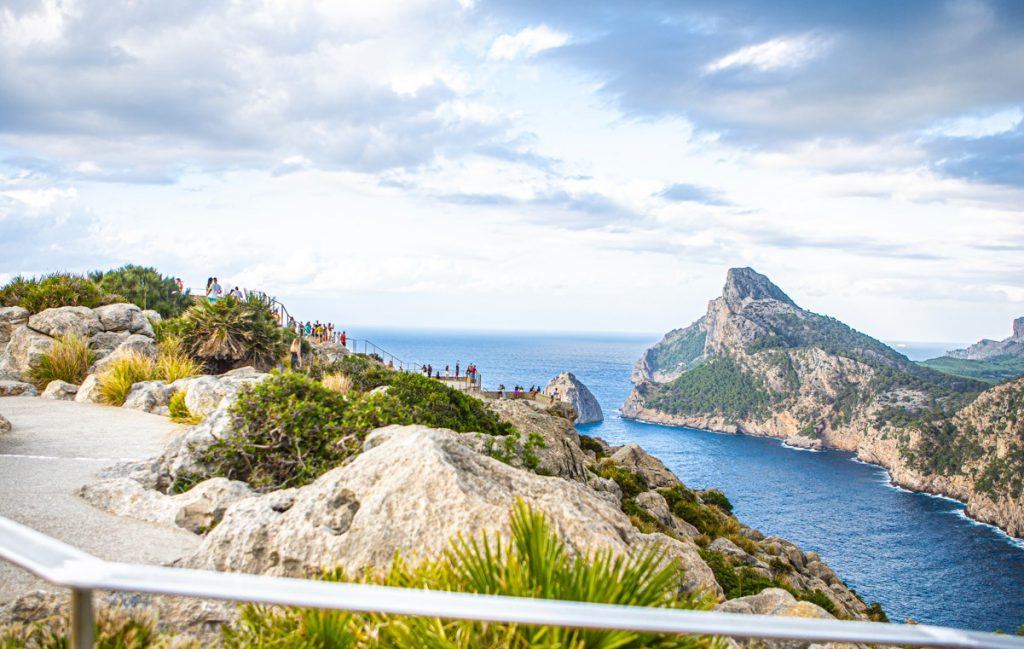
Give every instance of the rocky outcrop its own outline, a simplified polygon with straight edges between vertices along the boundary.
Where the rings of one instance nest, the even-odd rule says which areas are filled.
[[[55,400],[64,400],[69,401],[74,399],[78,390],[78,386],[61,380],[54,380],[48,384],[40,396],[43,398]]]
[[[75,396],[75,401],[81,403],[101,403],[101,396],[98,383],[98,378],[96,374],[89,374],[79,387]]]
[[[1000,386],[983,393],[986,384],[942,374],[917,365],[887,346],[836,321],[800,308],[767,278],[749,269],[731,269],[721,296],[711,301],[705,315],[688,328],[672,332],[642,357],[634,370],[634,389],[620,410],[624,417],[665,424],[778,438],[799,449],[832,448],[856,453],[858,458],[887,468],[895,483],[910,489],[954,497],[968,503],[967,513],[1016,535],[1024,534],[1024,498],[1009,487],[1024,476],[1024,463],[1011,462],[1015,446],[1012,435],[1001,433],[1009,419],[978,418],[970,402],[977,397],[977,404],[1003,403],[1007,388]],[[936,442],[934,436],[948,424],[962,443]],[[956,456],[952,468],[948,457],[938,462],[934,456],[955,454],[966,448],[977,448],[977,458],[968,452]],[[1024,408],[1005,404],[994,409],[1003,413]],[[931,414],[938,403],[947,411],[944,417]],[[917,420],[925,422],[901,426],[892,422]],[[687,374],[699,366],[701,371],[688,379]]]
[[[258,371],[252,367],[242,367],[217,376],[205,375],[185,380],[184,384],[187,388],[185,403],[191,413],[197,416],[206,416],[214,412],[224,401],[232,399],[244,385],[253,384],[263,379],[267,374]]]
[[[488,401],[489,407],[503,420],[513,425],[523,437],[535,432],[543,439],[544,445],[536,451],[540,461],[538,471],[547,475],[555,475],[578,481],[586,481],[589,474],[586,467],[588,459],[580,447],[579,436],[570,420],[540,403],[528,400],[498,399]]]
[[[630,443],[619,448],[610,456],[610,460],[614,463],[630,470],[643,476],[647,485],[653,488],[666,488],[681,485],[681,481],[658,459],[644,451],[640,446],[634,443]]]
[[[96,359],[90,370],[93,374],[101,371],[119,355],[135,351],[155,359],[157,352],[152,325],[140,308],[133,304],[120,303],[93,308],[71,306],[47,309],[32,315],[20,307],[0,307],[0,379],[20,379],[39,358],[49,350],[55,338],[64,335],[74,335],[87,339]]]
[[[32,384],[22,381],[0,380],[0,397],[17,396],[38,396],[38,391]]]
[[[570,372],[562,372],[548,383],[543,392],[556,400],[571,405],[577,414],[575,423],[581,425],[603,421],[603,414],[599,403],[590,390]]]
[[[0,434],[6,433],[12,431],[12,425],[9,420],[5,418],[1,413],[0,415]]]
[[[161,381],[145,381],[134,384],[121,407],[167,416],[170,398],[180,389],[173,385],[168,385]]]
[[[1019,356],[1024,355],[1024,316],[1014,319],[1012,326],[1012,335],[1000,341],[984,339],[966,348],[947,352],[946,356],[957,359],[972,360],[983,360],[998,356],[1008,355]]]

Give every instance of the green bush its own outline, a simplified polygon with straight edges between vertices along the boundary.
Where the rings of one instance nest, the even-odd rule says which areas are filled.
[[[154,372],[163,382],[172,383],[179,379],[197,376],[202,373],[202,365],[185,353],[178,339],[172,338],[166,338],[160,345],[160,350],[154,366]]]
[[[161,632],[153,615],[143,612],[107,607],[99,607],[94,628],[94,640],[96,649],[191,649],[200,649],[200,643],[193,639]],[[67,616],[56,616],[33,623],[16,623],[0,628],[0,649],[64,649],[71,646]]]
[[[182,389],[173,394],[169,400],[168,405],[169,417],[173,422],[193,425],[200,422],[201,418],[192,414],[185,402],[186,392]]]
[[[643,475],[614,464],[610,460],[605,460],[595,468],[595,472],[601,477],[612,480],[617,483],[621,490],[624,498],[634,499],[635,497],[649,489],[647,482]]]
[[[286,330],[278,326],[272,310],[263,302],[255,298],[240,300],[227,296],[214,302],[205,301],[191,307],[183,313],[179,322],[162,326],[162,335],[171,332],[181,338],[187,352],[218,373],[243,365],[252,365],[261,369],[270,369],[287,351]]]
[[[454,540],[449,550],[438,560],[408,563],[397,556],[389,570],[369,576],[363,581],[387,586],[626,605],[707,610],[714,603],[710,598],[681,596],[678,589],[681,572],[679,566],[653,547],[632,556],[613,555],[609,550],[573,557],[546,517],[519,502],[513,509],[509,542],[502,541],[500,536]],[[255,646],[289,648],[311,647],[476,648],[517,648],[538,647],[561,648],[722,647],[721,640],[702,637],[646,634],[619,630],[588,630],[342,612],[244,606],[239,620],[224,630],[224,645],[230,649]],[[341,569],[325,574],[327,581],[348,581]]]
[[[118,296],[106,294],[89,278],[66,273],[56,273],[36,278],[15,277],[0,289],[0,306],[20,306],[35,314],[46,309],[68,306],[82,306],[93,308],[118,301]]]
[[[601,444],[591,437],[586,435],[580,435],[580,447],[584,450],[593,451],[598,459],[603,459],[606,455],[604,448]]]
[[[42,391],[52,380],[59,380],[74,384],[81,384],[88,373],[88,369],[95,359],[95,355],[89,347],[86,339],[72,334],[68,334],[55,339],[51,346],[30,368],[28,372],[29,381]]]
[[[731,514],[733,510],[733,506],[723,492],[717,489],[708,489],[700,493],[700,498],[705,504],[717,506],[724,511]]]
[[[713,358],[686,372],[671,382],[655,387],[647,403],[652,407],[671,414],[705,414],[741,418],[764,415],[779,398],[766,388],[763,379],[748,372],[731,356],[723,355]]]
[[[144,309],[151,309],[159,312],[165,319],[180,315],[191,304],[191,297],[179,291],[174,278],[161,276],[155,269],[130,264],[114,270],[94,273],[92,278],[105,293],[118,295]]]

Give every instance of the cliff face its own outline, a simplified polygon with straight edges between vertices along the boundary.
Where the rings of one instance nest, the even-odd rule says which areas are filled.
[[[746,268],[730,270],[722,296],[710,301],[706,315],[696,322],[705,332],[704,345],[684,370],[678,363],[663,369],[656,361],[666,357],[666,345],[680,337],[673,332],[643,356],[634,371],[635,389],[622,407],[623,416],[660,423],[781,438],[789,444],[806,448],[833,448],[856,453],[860,459],[888,468],[895,482],[907,488],[950,496],[968,503],[967,513],[1017,536],[1024,534],[1024,502],[1020,490],[1024,472],[1024,442],[1019,422],[1024,416],[1020,396],[1024,379],[989,389],[981,382],[949,375],[916,365],[891,348],[833,319],[803,310],[764,276]]]
[[[984,339],[966,348],[958,350],[953,350],[947,353],[947,357],[966,360],[983,360],[998,356],[1024,356],[1024,316],[1013,320],[1011,336],[1000,341]]]
[[[562,372],[550,381],[544,390],[544,393],[572,406],[575,410],[577,415],[575,424],[587,424],[603,421],[603,414],[599,402],[586,385],[570,372]]]

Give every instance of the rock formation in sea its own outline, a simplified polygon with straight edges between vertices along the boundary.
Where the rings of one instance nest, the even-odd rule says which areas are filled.
[[[1024,535],[1024,453],[1022,379],[993,388],[980,381],[947,374],[916,364],[886,345],[832,318],[804,310],[764,276],[749,268],[730,269],[722,295],[710,301],[705,315],[689,326],[670,332],[639,359],[633,371],[634,389],[622,407],[624,417],[718,431],[776,437],[794,446],[835,448],[856,453],[860,459],[888,468],[895,483],[914,490],[945,495],[964,501],[970,516],[997,525],[1015,536]]]
[[[577,414],[575,424],[587,424],[603,421],[603,413],[599,403],[588,387],[570,372],[562,372],[551,380],[544,389],[544,393],[572,406]]]

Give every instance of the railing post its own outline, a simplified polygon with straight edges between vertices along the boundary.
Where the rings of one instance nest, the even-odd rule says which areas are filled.
[[[72,649],[94,649],[94,624],[93,591],[85,589],[72,589],[71,594],[71,643]]]

